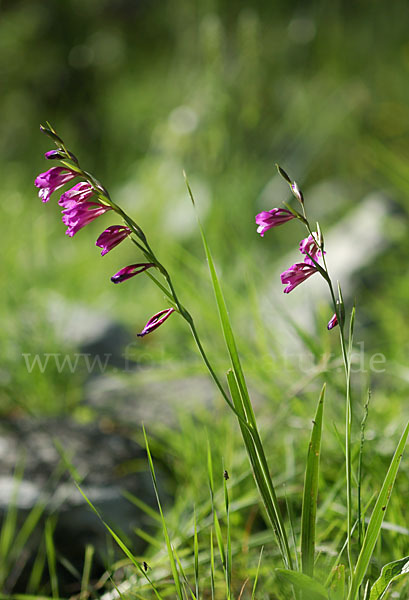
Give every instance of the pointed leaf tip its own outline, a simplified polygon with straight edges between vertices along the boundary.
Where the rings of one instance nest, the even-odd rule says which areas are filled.
[[[195,202],[191,188],[189,183],[187,177],[185,170],[182,170],[185,181],[186,186],[191,200],[193,205],[194,206],[195,206]]]
[[[284,169],[283,169],[276,163],[275,165],[280,175],[281,175],[291,186],[292,182],[289,176]]]

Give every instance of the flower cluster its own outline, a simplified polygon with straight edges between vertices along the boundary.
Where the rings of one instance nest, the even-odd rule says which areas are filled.
[[[62,160],[63,166],[53,167],[38,176],[35,180],[35,185],[39,190],[38,194],[41,200],[46,203],[50,200],[52,194],[76,178],[82,179],[70,189],[62,193],[58,203],[62,210],[62,221],[67,228],[65,233],[72,238],[78,231],[99,217],[108,212],[113,211],[119,213],[124,219],[126,215],[111,201],[107,192],[95,179],[81,169],[75,156],[67,150],[63,142],[52,128],[40,126],[41,131],[47,134],[57,144],[57,149],[45,152],[45,158],[49,160]],[[96,241],[96,246],[102,249],[101,256],[105,255],[127,238],[133,234],[140,238],[143,234],[136,224],[132,222],[123,225],[112,225],[106,228],[99,236]],[[159,265],[152,261],[125,266],[111,277],[111,281],[116,284],[127,280],[148,269]],[[161,311],[151,317],[139,335],[142,337],[159,327],[176,309],[170,308]]]
[[[287,181],[293,194],[302,206],[303,215],[289,208],[274,208],[269,211],[263,211],[255,216],[255,221],[258,226],[257,231],[261,237],[270,229],[281,225],[293,219],[299,219],[306,225],[309,232],[308,236],[299,243],[299,250],[304,257],[303,262],[298,262],[292,265],[285,271],[281,275],[281,282],[286,286],[283,291],[287,294],[316,273],[323,271],[318,261],[325,253],[323,249],[323,244],[320,231],[316,232],[312,232],[309,226],[306,216],[304,206],[304,197],[296,182],[292,182],[284,170],[278,167],[280,175]],[[335,313],[327,325],[328,330],[334,328],[338,323],[337,315]]]

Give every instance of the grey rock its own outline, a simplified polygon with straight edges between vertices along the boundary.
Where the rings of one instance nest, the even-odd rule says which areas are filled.
[[[145,453],[131,437],[129,430],[119,429],[108,432],[95,425],[80,425],[70,419],[22,420],[7,419],[0,422],[0,523],[9,505],[17,506],[20,526],[34,506],[44,506],[44,515],[58,515],[54,536],[57,552],[81,568],[85,544],[93,544],[100,556],[106,546],[107,531],[101,520],[92,511],[74,483],[57,447],[62,448],[65,456],[79,474],[83,491],[107,523],[116,531],[131,537],[134,526],[144,527],[144,515],[122,494],[125,489],[149,505],[156,506],[151,479],[147,471],[132,472],[128,467],[135,460],[145,461]],[[141,542],[132,537],[133,550],[137,552],[142,550]],[[38,543],[42,528],[41,524],[31,541],[31,545]],[[16,465],[22,465],[22,479],[18,482],[15,472]]]

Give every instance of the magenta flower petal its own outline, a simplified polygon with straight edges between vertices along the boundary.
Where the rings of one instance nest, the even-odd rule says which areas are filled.
[[[284,290],[284,293],[288,293],[290,292],[301,283],[307,279],[319,270],[316,267],[304,262],[305,263],[297,263],[291,266],[291,267],[281,274],[281,280],[283,284],[287,284],[287,286]]]
[[[149,320],[141,332],[137,334],[140,337],[142,337],[153,331],[161,325],[175,310],[174,308],[170,308],[161,311],[157,313],[152,317]]]
[[[155,263],[139,263],[137,264],[129,265],[123,268],[111,277],[111,281],[116,284],[127,280],[138,274],[143,272],[151,267],[155,267]]]
[[[300,242],[299,249],[301,253],[306,255],[304,260],[304,262],[310,265],[314,266],[313,260],[311,260],[310,256],[315,260],[318,261],[318,258],[322,256],[322,253],[315,239],[314,239],[317,235],[314,231],[314,238],[311,234]]]
[[[96,245],[102,249],[101,256],[103,256],[116,246],[132,233],[131,229],[125,226],[117,225],[108,227],[104,232],[103,231],[96,241]]]
[[[67,227],[66,234],[72,237],[83,227],[95,219],[111,209],[111,207],[97,202],[88,202],[86,201],[78,203],[71,201],[66,203],[67,208],[62,211],[62,221]]]
[[[285,223],[295,217],[289,210],[281,208],[274,208],[269,211],[264,211],[256,215],[256,224],[258,225],[257,232],[263,237],[265,232],[270,229]]]
[[[58,204],[64,208],[70,208],[74,205],[86,201],[94,195],[94,190],[91,184],[87,182],[80,182],[72,188],[66,192],[62,194],[58,203]]]
[[[78,173],[66,167],[54,167],[38,176],[35,181],[35,185],[39,190],[39,196],[43,202],[48,202],[52,193],[79,175]]]
[[[337,316],[335,313],[331,318],[327,325],[327,329],[330,330],[336,326],[338,325],[338,321]]]

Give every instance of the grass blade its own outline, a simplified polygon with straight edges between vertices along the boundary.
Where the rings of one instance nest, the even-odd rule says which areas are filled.
[[[360,442],[358,462],[358,473],[357,477],[358,481],[357,489],[358,503],[358,542],[359,550],[361,550],[361,546],[363,533],[364,529],[364,523],[362,518],[361,503],[361,494],[362,474],[362,470],[363,452],[365,440],[365,430],[366,422],[368,417],[369,409],[369,404],[371,396],[371,392],[369,389],[368,392],[367,399],[364,406],[364,414],[361,422],[360,431]]]
[[[226,572],[227,565],[222,536],[220,525],[217,514],[216,508],[214,504],[214,488],[213,469],[211,452],[209,443],[208,441],[207,460],[207,465],[209,484],[211,499],[211,503],[213,518],[214,529],[221,559],[224,571]]]
[[[158,600],[162,600],[162,597],[159,593],[155,585],[149,577],[143,568],[136,559],[132,553],[121,539],[103,519],[99,512],[81,488],[79,484],[76,481],[75,484],[78,490],[91,509],[96,515],[100,520],[111,536],[120,548],[130,561],[143,576],[148,582],[155,594]]]
[[[179,600],[183,600],[183,594],[182,587],[173,550],[171,544],[162,508],[159,496],[153,462],[145,429],[143,426],[143,431],[151,476],[162,523],[162,527],[168,552],[168,556],[175,585],[177,595]]]
[[[210,535],[210,572],[211,592],[211,596],[212,600],[215,600],[215,571],[214,552],[213,535],[213,531],[211,528]]]
[[[405,428],[392,459],[369,522],[355,569],[352,577],[348,600],[355,600],[360,586],[362,582],[369,564],[381,527],[386,511],[395,480],[409,432],[409,422]]]
[[[59,597],[58,586],[58,581],[56,565],[56,555],[54,542],[53,538],[53,534],[55,526],[55,522],[51,519],[47,519],[45,526],[45,539],[46,551],[50,580],[52,596],[55,599]]]
[[[85,553],[83,570],[81,582],[81,590],[79,600],[86,600],[89,595],[89,586],[90,576],[94,551],[94,547],[91,545],[87,545],[85,549]]]
[[[151,507],[142,500],[127,490],[123,490],[122,495],[133,504],[156,522],[161,523],[160,515]]]
[[[16,535],[17,523],[17,499],[20,485],[24,472],[24,462],[20,461],[16,468],[13,479],[13,488],[11,496],[1,528],[0,537],[0,586],[1,588],[10,573],[10,564],[11,560],[10,556],[10,552],[13,548],[13,541]]]
[[[249,395],[226,305],[211,253],[202,227],[199,218],[197,217],[198,224],[207,260],[223,333],[231,363],[235,381],[230,376],[229,387],[233,386],[237,389],[236,400],[233,407],[228,398],[227,401],[237,416],[253,469],[256,480],[271,523],[276,536],[283,562],[286,567],[292,568],[292,559],[285,527],[270,474],[261,439],[258,432],[256,420]],[[186,185],[194,207],[195,203],[192,191],[185,175]],[[247,428],[250,435],[246,435],[242,432]]]
[[[196,511],[194,511],[194,566],[195,588],[195,594],[197,599],[199,599],[199,550],[198,539],[197,526]]]
[[[323,410],[326,387],[324,383],[319,399],[311,435],[308,452],[304,484],[301,525],[301,554],[302,572],[312,577],[314,570],[315,542],[315,534],[318,490],[319,470]]]
[[[33,594],[39,590],[43,573],[45,566],[46,558],[46,554],[44,548],[44,543],[42,542],[39,547],[36,557],[33,564],[26,588],[26,594]]]
[[[227,471],[224,471],[225,474],[224,479],[224,494],[226,514],[227,528],[227,537],[226,560],[226,579],[227,595],[227,599],[230,600],[231,596],[232,565],[232,553],[231,542],[230,519],[230,515],[229,508],[230,504],[227,483],[228,476]]]
[[[252,591],[251,600],[253,600],[255,599],[255,595],[258,579],[260,570],[261,562],[264,546],[262,546],[261,549],[258,562],[255,578]]]
[[[239,424],[256,483],[278,543],[284,565],[288,566],[292,566],[292,561],[282,518],[268,468],[261,442],[256,446],[255,439],[247,428],[240,419]],[[240,392],[238,386],[234,373],[229,370],[227,377],[230,392],[237,411],[242,411]]]

